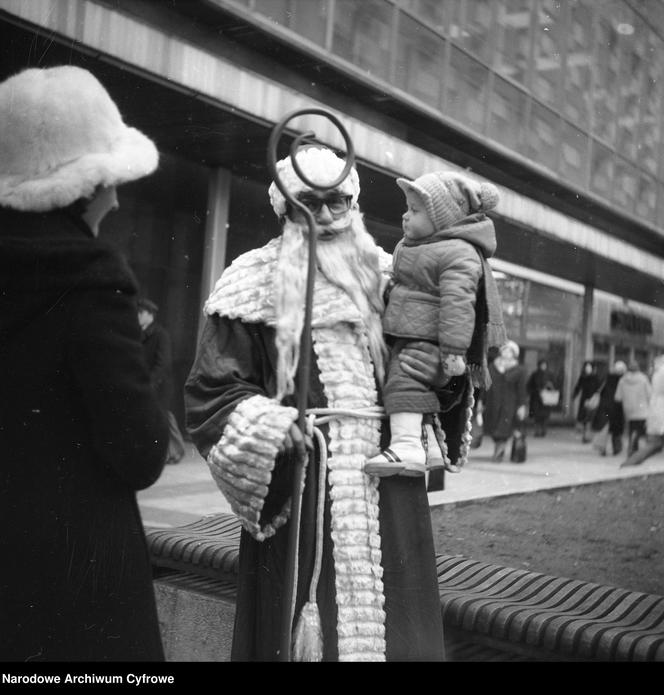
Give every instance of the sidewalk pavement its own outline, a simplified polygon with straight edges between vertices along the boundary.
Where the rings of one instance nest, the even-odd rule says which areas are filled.
[[[481,448],[471,451],[468,463],[459,473],[445,473],[445,490],[428,493],[431,506],[452,505],[474,500],[546,490],[575,487],[581,485],[664,473],[664,452],[658,453],[637,466],[622,469],[618,467],[626,454],[602,456],[589,445],[582,443],[579,434],[569,427],[551,427],[544,438],[528,437],[528,459],[521,464],[491,462],[493,443],[485,436]],[[194,522],[204,516],[230,511],[230,507],[212,479],[205,462],[188,441],[185,459],[175,465],[167,465],[159,480],[151,487],[137,493],[144,524],[151,527],[172,527]]]

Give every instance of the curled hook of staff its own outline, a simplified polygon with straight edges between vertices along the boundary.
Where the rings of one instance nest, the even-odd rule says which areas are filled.
[[[268,144],[268,168],[275,184],[288,203],[292,204],[305,213],[308,219],[310,214],[307,208],[298,201],[286,187],[281,179],[277,170],[277,152],[278,144],[289,122],[302,115],[317,115],[327,118],[335,125],[344,139],[346,151],[345,165],[341,173],[334,181],[323,184],[311,180],[305,175],[297,161],[296,154],[303,144],[314,140],[316,136],[312,131],[307,131],[296,136],[290,146],[290,158],[294,171],[303,183],[313,189],[321,191],[334,189],[342,183],[348,176],[355,162],[355,156],[353,144],[346,129],[338,118],[333,114],[321,108],[307,108],[294,111],[286,115],[274,127],[271,133]]]

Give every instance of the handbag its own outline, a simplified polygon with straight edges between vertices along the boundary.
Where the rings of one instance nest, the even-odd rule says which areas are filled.
[[[513,434],[511,452],[510,457],[510,461],[514,463],[522,463],[526,461],[527,453],[527,448],[525,432],[519,429],[515,429]]]
[[[560,396],[560,391],[553,389],[542,389],[540,392],[540,397],[543,405],[549,407],[554,407],[559,404]]]
[[[595,411],[599,407],[600,397],[599,391],[593,394],[585,401],[584,406],[587,411]]]

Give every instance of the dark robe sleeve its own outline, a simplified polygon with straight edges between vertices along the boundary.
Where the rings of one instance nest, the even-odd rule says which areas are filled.
[[[185,384],[186,427],[202,456],[206,459],[211,448],[219,442],[228,418],[242,400],[257,395],[273,397],[276,392],[274,330],[261,324],[249,324],[238,320],[215,315],[208,317],[200,340],[196,358]],[[289,456],[278,456],[261,518],[265,522],[277,513],[290,494],[291,468]],[[293,405],[285,400],[284,405]]]

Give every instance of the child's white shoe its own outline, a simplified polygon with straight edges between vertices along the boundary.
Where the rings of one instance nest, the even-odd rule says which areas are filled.
[[[426,470],[426,453],[422,444],[422,413],[394,413],[390,415],[391,441],[390,445],[380,453],[365,462],[364,471],[368,474],[383,477],[398,475],[414,477],[424,475]]]
[[[426,469],[426,454],[423,447],[408,446],[401,444],[394,444],[365,462],[364,470],[367,474],[382,477],[397,475],[412,477],[424,476]]]

